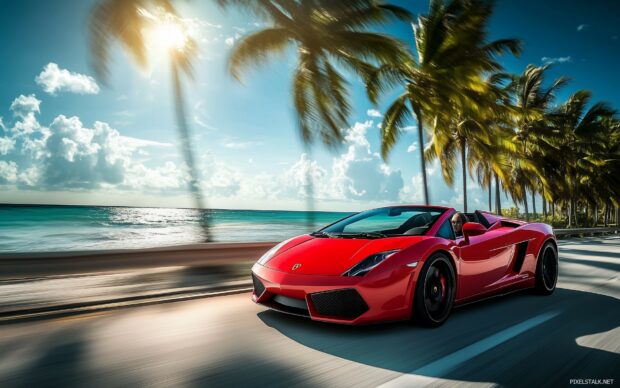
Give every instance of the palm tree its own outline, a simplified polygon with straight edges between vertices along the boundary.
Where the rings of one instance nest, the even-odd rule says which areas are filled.
[[[527,188],[530,187],[532,191],[532,204],[535,213],[535,205],[536,179],[532,178],[531,173],[526,170],[523,164],[525,160],[532,160],[531,153],[531,148],[536,147],[536,140],[544,141],[545,132],[549,128],[546,124],[544,115],[555,97],[556,92],[568,82],[568,78],[562,77],[555,80],[549,88],[543,86],[546,73],[551,65],[540,66],[528,65],[522,74],[513,76],[509,88],[513,97],[513,103],[516,109],[515,114],[515,133],[513,141],[520,145],[519,156],[515,161],[516,175],[518,175],[525,194],[522,198],[525,210],[525,218],[529,219],[527,196]]]
[[[507,141],[510,137],[510,130],[500,121],[493,119],[485,123],[487,127],[493,135],[488,139],[490,143],[488,147],[483,143],[484,147],[475,147],[471,150],[476,153],[470,156],[470,170],[475,172],[479,184],[488,189],[489,212],[492,212],[495,206],[495,214],[501,215],[500,181],[506,181],[511,170],[510,159],[513,149]],[[494,182],[495,184],[495,205],[493,205],[492,198],[492,187]]]
[[[577,224],[577,213],[578,195],[582,191],[581,178],[587,174],[587,168],[596,154],[603,152],[606,143],[610,139],[606,139],[606,123],[614,118],[616,112],[606,103],[598,102],[587,108],[591,99],[591,92],[584,90],[580,90],[571,95],[566,102],[554,110],[550,115],[554,126],[559,135],[556,137],[557,147],[565,162],[563,171],[568,191],[567,203],[568,207],[568,227],[572,226],[573,221]]]
[[[308,149],[317,137],[325,145],[333,149],[342,144],[343,129],[347,127],[351,108],[347,89],[349,82],[340,72],[341,67],[366,79],[373,65],[399,62],[408,56],[405,46],[389,36],[368,31],[368,27],[385,23],[392,19],[410,20],[411,14],[402,8],[372,0],[336,1],[328,0],[215,0],[223,7],[237,6],[253,13],[270,23],[269,27],[249,34],[240,39],[233,48],[228,61],[229,72],[238,80],[246,67],[260,65],[270,57],[284,52],[290,48],[295,48],[297,60],[292,82],[293,102],[296,112],[302,139]],[[307,174],[307,197],[311,205],[311,176]]]
[[[593,215],[593,226],[596,226],[599,216],[599,204],[602,205],[604,225],[607,226],[610,210],[612,206],[617,207],[620,201],[620,184],[617,178],[620,171],[620,127],[616,118],[612,116],[604,117],[601,123],[603,132],[601,136],[605,141],[601,143],[599,148],[594,152],[589,153],[586,157],[581,160],[582,169],[580,183],[585,189],[588,194],[584,198],[589,205],[593,205],[594,210]]]
[[[502,66],[494,60],[495,55],[508,51],[519,54],[520,46],[518,40],[508,39],[486,42],[486,26],[493,9],[488,2],[455,0],[446,3],[442,0],[432,0],[428,14],[420,17],[413,25],[414,39],[417,59],[382,66],[369,80],[369,98],[375,103],[379,95],[396,86],[402,86],[404,91],[387,109],[382,125],[382,154],[385,158],[397,141],[402,127],[414,116],[418,127],[418,140],[421,147],[421,172],[423,177],[425,202],[429,204],[425,164],[426,159],[440,157],[444,179],[452,185],[456,155],[460,149],[462,164],[465,158],[466,137],[480,129],[479,120],[473,118],[473,113],[493,108],[497,95],[493,94],[483,74],[500,70]],[[433,139],[424,156],[424,129],[427,125],[432,127]],[[487,135],[480,142],[481,147],[489,143]],[[481,99],[487,99],[488,105],[480,107]],[[455,136],[453,131],[458,127],[461,132],[459,136]],[[464,207],[466,210],[466,186],[464,186]]]
[[[454,111],[451,117],[446,117],[443,112],[433,129],[434,133],[426,153],[428,159],[440,158],[444,179],[449,185],[453,184],[456,154],[461,156],[463,194],[463,210],[467,213],[467,170],[471,171],[481,164],[488,164],[488,172],[493,171],[505,179],[507,173],[505,157],[506,152],[511,152],[512,148],[507,139],[506,132],[501,123],[506,121],[506,116],[509,108],[501,102],[502,92],[490,79],[486,84],[477,86],[481,91],[468,91],[471,95],[471,100],[459,106],[453,106]]]
[[[192,61],[196,54],[196,42],[182,30],[184,26],[180,23],[180,19],[170,0],[101,0],[94,8],[90,18],[90,46],[94,69],[99,79],[106,85],[109,75],[109,50],[113,41],[119,41],[125,49],[140,67],[147,67],[147,61],[145,36],[144,32],[148,27],[158,23],[172,23],[182,37],[182,42],[176,42],[169,49],[174,97],[174,103],[178,132],[181,142],[182,153],[190,174],[189,189],[194,199],[194,205],[197,210],[204,240],[209,242],[211,238],[207,217],[202,215],[201,210],[206,208],[204,199],[200,188],[193,150],[190,141],[190,132],[186,119],[182,88],[181,75],[192,76]]]

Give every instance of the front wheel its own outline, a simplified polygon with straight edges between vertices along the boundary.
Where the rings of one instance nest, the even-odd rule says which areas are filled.
[[[451,262],[446,256],[440,253],[436,253],[427,260],[418,278],[415,290],[413,309],[413,317],[415,322],[422,325],[434,327],[439,326],[445,322],[449,316],[452,308],[455,295],[455,272]]]
[[[537,261],[536,272],[536,285],[535,287],[538,294],[545,295],[549,295],[555,291],[558,275],[558,255],[556,249],[552,242],[547,242],[541,250]]]

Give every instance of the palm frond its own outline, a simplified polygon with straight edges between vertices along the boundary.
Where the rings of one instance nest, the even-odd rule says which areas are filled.
[[[279,27],[274,27],[261,30],[245,36],[234,46],[229,56],[228,63],[228,69],[231,75],[241,81],[241,72],[250,66],[259,66],[265,64],[271,55],[283,53],[286,49],[293,41],[292,35],[288,29]]]
[[[408,102],[408,95],[405,93],[398,97],[387,110],[384,117],[381,128],[381,154],[383,159],[387,160],[389,153],[398,140],[402,128],[409,123],[412,118],[412,113],[407,104]]]

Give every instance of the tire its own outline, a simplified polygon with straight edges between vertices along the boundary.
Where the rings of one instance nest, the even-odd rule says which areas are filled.
[[[442,325],[448,318],[451,312],[455,296],[456,288],[455,273],[454,268],[450,260],[443,254],[439,253],[435,253],[427,260],[420,273],[417,280],[415,290],[413,308],[413,318],[414,322],[422,326],[435,327]]]
[[[548,241],[543,246],[540,252],[537,260],[535,280],[535,292],[541,295],[549,295],[553,293],[556,287],[559,270],[558,254],[556,248],[552,242]]]

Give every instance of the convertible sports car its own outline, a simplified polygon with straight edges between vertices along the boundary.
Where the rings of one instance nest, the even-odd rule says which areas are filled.
[[[346,217],[313,233],[295,237],[279,244],[264,254],[252,268],[254,289],[252,300],[275,310],[309,317],[313,320],[352,324],[411,319],[428,326],[437,326],[446,321],[453,307],[495,295],[526,288],[535,288],[539,294],[551,294],[555,289],[558,273],[558,257],[556,240],[551,227],[545,224],[506,219],[490,213],[478,211],[465,215],[469,221],[462,226],[462,236],[456,235],[451,220],[456,211],[452,208],[433,206],[394,206],[369,210]]]

